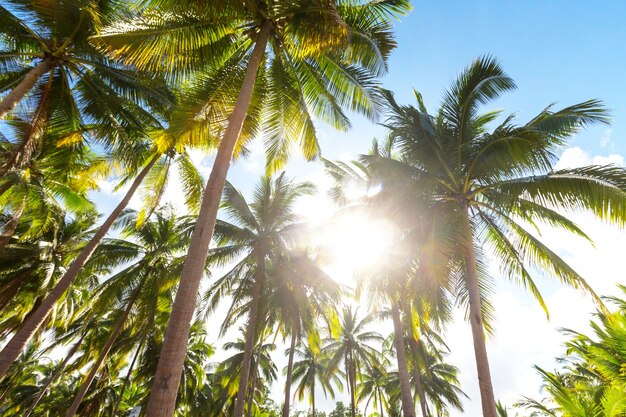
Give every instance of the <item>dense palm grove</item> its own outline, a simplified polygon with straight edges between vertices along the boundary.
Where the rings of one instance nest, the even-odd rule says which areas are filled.
[[[487,55],[472,62],[444,93],[441,106],[430,113],[416,91],[414,105],[400,104],[379,84],[395,44],[392,24],[411,10],[407,0],[221,0],[217,1],[3,0],[0,4],[0,415],[5,416],[145,416],[285,417],[301,414],[320,417],[320,402],[341,398],[329,417],[366,416],[442,417],[461,410],[465,396],[446,344],[446,329],[455,308],[463,308],[471,328],[483,417],[513,415],[569,417],[621,416],[626,412],[625,378],[626,300],[602,300],[576,271],[536,236],[545,224],[590,239],[567,215],[584,210],[620,228],[626,223],[626,171],[614,165],[555,170],[555,164],[572,136],[588,125],[610,122],[603,103],[592,100],[557,109],[550,105],[526,122],[482,107],[517,87],[495,59]],[[512,409],[496,402],[485,342],[496,314],[489,299],[495,278],[511,279],[529,291],[548,314],[548,308],[532,276],[537,270],[592,297],[599,304],[591,337],[571,330],[563,367],[552,372],[537,368],[545,382],[546,398],[524,398]],[[297,148],[307,160],[319,159],[318,122],[346,131],[355,112],[386,126],[387,136],[353,162],[323,160],[338,212],[325,224],[309,224],[296,214],[299,199],[317,192],[313,184],[298,181],[281,171]],[[320,237],[350,215],[385,222],[389,238],[380,262],[356,270],[356,288],[345,287],[326,272],[334,251]],[[231,161],[246,157],[253,138],[261,139],[267,156],[266,173],[249,197],[226,179]],[[104,181],[115,183],[124,196],[110,212],[99,212],[92,199]],[[163,202],[167,187],[180,187],[185,194],[184,213]],[[203,178],[190,152],[215,155],[210,176]],[[488,259],[495,259],[501,269],[497,277],[489,274]],[[133,196],[142,202],[139,210],[128,207]],[[271,396],[271,387],[280,387],[281,398]],[[181,183],[170,182],[175,171]]]

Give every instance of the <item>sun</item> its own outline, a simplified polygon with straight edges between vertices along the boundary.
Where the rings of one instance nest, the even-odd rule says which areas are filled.
[[[368,218],[362,215],[343,215],[338,220],[331,223],[332,229],[324,242],[336,264],[354,270],[376,267],[386,259],[387,250],[391,242],[394,227],[390,222],[385,220]]]
[[[322,257],[323,269],[335,280],[349,286],[355,286],[355,274],[381,266],[387,261],[391,247],[398,234],[398,230],[394,223],[380,215],[376,216],[368,215],[358,210],[340,210],[327,195],[322,193],[305,197],[299,200],[296,211],[304,221],[315,226],[316,232],[310,236],[309,242]],[[356,194],[358,198],[375,194],[379,189],[367,190],[352,190],[347,187],[346,194]]]

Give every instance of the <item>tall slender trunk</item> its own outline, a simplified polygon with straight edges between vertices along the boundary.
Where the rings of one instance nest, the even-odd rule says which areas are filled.
[[[91,368],[89,373],[83,381],[77,394],[65,415],[65,417],[73,417],[84,398],[85,395],[91,384],[95,378],[102,364],[107,357],[112,347],[123,327],[138,296],[139,296],[142,285],[139,285],[128,302],[127,306],[121,317],[118,320],[115,327],[111,333],[97,359]]]
[[[80,346],[87,332],[83,332],[83,333],[79,339],[72,347],[68,352],[62,362],[58,364],[53,373],[48,379],[45,384],[42,388],[37,396],[26,412],[23,417],[29,417],[35,409],[41,400],[45,395],[48,389],[52,384],[59,376],[63,371],[65,367],[69,361],[74,355]]]
[[[350,399],[350,403],[352,406],[352,393],[351,376],[349,364],[349,360],[348,349],[346,349],[344,356],[345,375],[346,379],[346,383],[348,388],[348,392]],[[351,410],[351,417],[355,417],[352,414],[352,407]]]
[[[412,337],[410,339],[411,349],[415,360],[414,361],[413,373],[415,386],[416,391],[419,398],[421,412],[423,417],[428,417],[428,413],[425,396],[422,385],[420,372],[417,359],[419,354],[419,342]]]
[[[10,366],[18,357],[32,337],[48,317],[54,306],[73,282],[82,268],[116,220],[126,207],[135,192],[147,174],[161,156],[155,155],[151,161],[146,165],[135,179],[124,197],[83,249],[52,290],[45,298],[29,318],[24,323],[0,353],[0,380],[2,380]]]
[[[394,329],[394,344],[396,349],[396,353],[398,365],[398,369],[400,384],[402,408],[404,417],[415,417],[415,407],[413,401],[409,379],[407,359],[404,344],[404,335],[402,323],[400,316],[400,310],[397,302],[393,301],[391,305]]]
[[[246,331],[246,338],[241,372],[233,417],[242,417],[244,413],[244,408],[246,400],[246,394],[249,380],[252,352],[254,344],[257,327],[257,316],[261,291],[264,281],[265,270],[264,269],[264,260],[260,259],[258,267],[257,276],[254,284],[249,316],[248,325]]]
[[[257,37],[246,71],[241,89],[227,128],[219,146],[215,161],[204,193],[198,218],[183,269],[181,278],[167,328],[146,412],[149,417],[171,417],[174,412],[177,393],[188,343],[189,331],[197,301],[198,290],[204,270],[210,242],[212,237],[222,193],[235,146],[243,125],[251,99],[255,83],[256,75],[261,64],[273,25],[268,21],[263,26]]]
[[[25,135],[19,146],[6,157],[0,166],[0,177],[5,175],[12,170],[22,168],[29,165],[42,137],[47,120],[46,114],[49,104],[48,98],[52,89],[53,81],[53,77],[50,76],[47,84],[43,89],[43,94],[39,97],[37,106],[28,125],[28,129],[24,133]]]
[[[497,417],[497,412],[485,340],[484,328],[481,311],[481,301],[477,270],[476,265],[476,255],[474,251],[473,240],[474,238],[471,226],[469,208],[466,202],[462,205],[463,213],[463,223],[464,233],[466,238],[463,246],[466,272],[466,277],[469,297],[470,319],[479,385],[483,417]]]
[[[123,395],[128,384],[137,359],[138,359],[140,353],[143,346],[143,338],[138,347],[132,360],[122,386],[120,392],[111,412],[111,417],[115,417],[120,405],[123,398]]]
[[[285,397],[283,409],[283,417],[289,417],[290,401],[290,392],[292,379],[293,365],[296,343],[299,336],[300,330],[300,323],[298,319],[297,320],[296,329],[294,329],[292,335],[288,360],[286,380],[285,387]]]
[[[47,56],[42,60],[26,74],[23,80],[8,94],[0,102],[0,119],[3,119],[23,98],[34,86],[40,78],[54,67],[55,63],[55,58],[51,56]]]
[[[423,389],[420,373],[418,368],[414,368],[414,374],[415,388],[419,399],[421,412],[423,417],[429,417],[426,405],[425,395]]]
[[[26,197],[24,197],[19,207],[13,214],[9,220],[4,226],[0,235],[0,248],[7,245],[11,240],[15,233],[20,220],[23,214],[26,204]]]
[[[380,390],[379,391],[379,403],[380,413],[380,417],[384,417],[383,411],[383,407],[382,394]]]
[[[313,380],[311,392],[312,413],[312,417],[315,417],[316,415],[315,400],[315,378],[314,376]]]
[[[352,349],[349,354],[350,358],[349,369],[349,382],[350,386],[351,406],[351,416],[354,417],[356,416],[356,401],[355,399],[356,395],[355,391],[356,387],[356,367],[354,362],[354,358]]]
[[[254,361],[254,365],[252,369],[252,381],[250,387],[248,398],[248,404],[247,417],[251,417],[253,408],[255,391],[256,391],[256,387],[258,374],[258,369],[259,365],[258,361],[258,355],[256,361]]]

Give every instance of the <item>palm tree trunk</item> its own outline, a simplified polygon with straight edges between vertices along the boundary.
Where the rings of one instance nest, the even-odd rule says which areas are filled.
[[[42,60],[26,74],[23,80],[8,94],[0,102],[0,119],[4,118],[6,114],[10,112],[23,98],[34,86],[43,75],[54,67],[55,63],[55,57],[49,56]]]
[[[411,393],[411,389],[409,379],[407,360],[404,344],[404,335],[401,318],[400,317],[400,310],[397,302],[393,301],[391,305],[394,329],[394,343],[396,351],[401,394],[402,408],[404,417],[415,417],[415,409]]]
[[[423,417],[428,417],[428,414],[426,406],[425,396],[422,385],[421,381],[421,377],[419,371],[419,369],[415,368],[414,371],[415,388],[417,392],[419,399],[421,412]]]
[[[171,417],[174,413],[176,398],[188,342],[189,331],[197,301],[198,291],[202,276],[206,266],[206,259],[227,174],[236,144],[243,125],[252,96],[257,73],[262,61],[273,25],[268,21],[263,26],[257,37],[254,48],[249,60],[241,89],[227,128],[219,146],[215,161],[203,197],[197,223],[192,238],[166,332],[146,412],[149,417]]]
[[[463,224],[466,240],[464,243],[464,252],[466,275],[469,297],[470,323],[472,332],[478,379],[482,405],[483,417],[497,417],[497,413],[493,389],[485,340],[485,336],[481,310],[481,300],[476,263],[476,255],[474,251],[473,240],[473,233],[470,222],[468,205],[465,203],[462,207],[464,211],[463,220]]]
[[[316,415],[315,400],[315,376],[313,379],[311,391],[311,395],[312,413],[312,417],[315,417]]]
[[[415,388],[419,398],[421,412],[423,417],[428,417],[428,413],[427,408],[426,401],[421,380],[420,370],[417,365],[418,365],[417,358],[419,354],[419,342],[412,337],[411,336],[410,341],[413,356],[414,354],[415,362],[413,372],[415,384]]]
[[[352,404],[352,394],[351,375],[349,366],[349,362],[348,349],[346,349],[344,356],[345,375],[346,379],[346,384],[348,388],[348,393],[350,398],[351,406]],[[352,406],[351,409],[351,417],[355,417],[352,414]]]
[[[295,352],[296,343],[299,336],[300,330],[300,323],[297,318],[296,328],[293,332],[292,335],[288,360],[286,380],[285,387],[285,397],[283,411],[283,417],[289,417],[290,399],[290,391],[292,378],[293,364]]]
[[[380,413],[380,417],[384,417],[383,410],[383,403],[381,395],[383,395],[382,394],[379,390],[379,403]]]
[[[355,399],[356,393],[355,394],[356,384],[356,367],[354,361],[353,352],[351,351],[349,355],[350,356],[349,373],[350,394],[351,398],[351,416],[354,417],[356,416],[356,403]]]
[[[123,398],[123,395],[127,386],[130,381],[130,377],[137,359],[138,359],[140,353],[143,346],[143,338],[137,349],[129,367],[127,374],[125,377],[124,381],[117,399],[114,405],[111,413],[111,417],[115,417],[118,409],[120,405]]]
[[[241,372],[233,417],[241,417],[243,416],[250,371],[252,352],[254,344],[257,327],[257,316],[261,291],[263,285],[265,272],[264,267],[264,260],[260,259],[257,274],[257,279],[255,280],[250,308],[248,325],[246,331],[246,338]]]
[[[123,211],[147,174],[160,157],[160,155],[155,155],[135,179],[124,197],[90,240],[52,290],[23,325],[21,329],[16,333],[0,353],[0,381],[4,377],[8,369],[24,349],[34,334],[44,322],[57,302],[71,285],[86,262],[91,256],[115,221]]]
[[[255,362],[255,365],[252,370],[252,384],[251,382],[248,398],[248,404],[247,417],[251,417],[252,415],[253,406],[258,374],[258,369],[259,365],[258,360],[258,356]]]
[[[80,346],[87,332],[83,332],[79,340],[74,344],[65,357],[61,363],[57,365],[56,369],[46,382],[35,399],[26,412],[23,417],[29,417],[32,413],[41,400],[45,395],[48,389],[51,385],[59,376],[63,371],[65,367],[69,361],[74,355]]]
[[[21,204],[16,212],[14,212],[9,221],[5,225],[0,235],[0,248],[6,246],[11,240],[14,235],[16,230],[25,208],[26,204],[26,197],[24,197]]]
[[[109,336],[99,356],[91,368],[89,373],[83,381],[77,394],[65,415],[65,417],[73,417],[76,413],[86,393],[98,372],[102,364],[107,357],[113,345],[122,329],[125,322],[128,317],[143,285],[139,285],[128,302],[127,306],[121,317],[118,320],[115,327]]]

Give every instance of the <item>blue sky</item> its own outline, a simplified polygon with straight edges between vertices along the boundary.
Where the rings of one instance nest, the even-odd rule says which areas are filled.
[[[414,12],[397,24],[398,49],[393,54],[388,75],[383,79],[384,86],[394,91],[398,100],[405,103],[413,101],[412,88],[420,90],[429,109],[435,110],[445,89],[459,72],[475,58],[484,54],[494,55],[518,85],[518,90],[505,96],[485,109],[500,108],[517,114],[521,124],[549,104],[556,102],[558,108],[593,98],[603,99],[613,115],[612,126],[595,126],[574,137],[561,162],[562,166],[609,162],[622,164],[626,148],[626,50],[623,46],[626,35],[626,1],[589,2],[557,1],[456,1],[414,2]],[[496,334],[488,344],[497,397],[510,404],[524,395],[538,396],[539,381],[531,367],[537,363],[551,370],[555,365],[553,358],[562,352],[562,337],[557,330],[560,326],[584,330],[593,306],[587,298],[570,290],[542,282],[547,301],[552,311],[552,320],[548,322],[538,306],[520,290],[508,284],[499,284],[494,300],[499,318],[496,324]],[[576,217],[597,242],[596,249],[558,233],[546,232],[545,239],[603,294],[613,291],[616,282],[626,282],[620,263],[620,248],[626,247],[626,234],[598,223],[586,216]],[[351,132],[339,133],[322,126],[318,127],[324,156],[331,159],[346,158],[367,151],[374,137],[383,137],[382,127],[356,116]],[[451,359],[460,368],[463,387],[474,401],[466,401],[466,415],[480,415],[469,328],[459,315],[448,331],[449,344],[453,351]],[[251,158],[235,163],[228,180],[248,193],[263,172],[264,163],[261,145],[253,145]],[[306,163],[297,157],[287,167],[288,175],[321,183],[323,175],[320,163]],[[98,198],[101,207],[110,206],[120,198],[118,193],[112,198]],[[211,159],[206,157],[202,163],[205,174],[210,170]],[[332,403],[322,402],[320,409],[329,409]],[[274,393],[278,399],[283,388],[277,386]],[[172,190],[173,199],[181,196]]]
[[[593,98],[604,99],[613,116],[611,137],[618,138],[626,135],[626,49],[621,46],[621,40],[626,39],[626,2],[602,2],[602,8],[593,2],[542,1],[443,1],[439,2],[414,2],[414,11],[397,24],[398,47],[390,59],[389,72],[383,79],[384,86],[394,91],[398,100],[405,103],[413,102],[412,87],[421,92],[429,109],[436,110],[444,90],[461,70],[477,57],[488,53],[499,59],[504,69],[518,83],[518,90],[504,96],[488,108],[502,108],[508,113],[517,113],[520,122],[527,120],[547,105],[556,102],[557,108]],[[356,115],[353,119],[353,127],[347,134],[319,125],[323,155],[331,159],[367,151],[374,136],[383,137],[384,129]],[[580,134],[572,143],[592,152],[600,152],[600,143],[605,127],[594,127]],[[250,181],[250,170],[238,165],[230,176],[231,181],[245,187]],[[287,169],[290,174],[298,175],[316,168],[299,163],[291,163]],[[611,150],[620,151],[624,145],[614,140]]]

